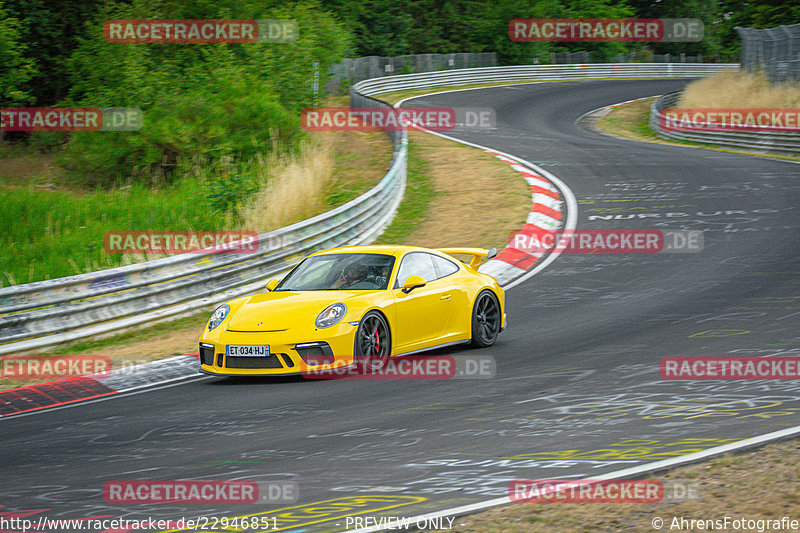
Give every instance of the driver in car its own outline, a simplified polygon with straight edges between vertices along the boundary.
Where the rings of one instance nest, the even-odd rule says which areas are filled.
[[[332,289],[341,289],[348,288],[366,279],[367,269],[364,265],[356,264],[347,265],[337,280],[332,285]]]

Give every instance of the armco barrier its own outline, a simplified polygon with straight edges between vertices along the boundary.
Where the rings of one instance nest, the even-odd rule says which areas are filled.
[[[383,77],[360,82],[353,86],[363,95],[373,95],[396,91],[475,84],[532,81],[549,81],[603,78],[648,78],[681,77],[695,78],[714,74],[723,70],[738,70],[739,64],[640,63],[621,63],[615,64],[543,65],[534,65],[480,68]]]
[[[343,206],[308,220],[261,235],[257,252],[243,256],[236,254],[184,254],[114,269],[0,289],[0,354],[35,349],[89,336],[102,334],[185,313],[259,290],[267,279],[284,272],[305,255],[316,250],[350,244],[366,244],[375,239],[391,221],[405,189],[407,150],[406,132],[388,132],[394,144],[393,164],[388,173],[375,188]],[[350,89],[352,107],[386,106],[370,96],[395,91],[467,84],[602,78],[697,77],[733,68],[739,65],[687,64],[593,64],[589,65],[540,65],[467,69],[387,77],[359,82]]]
[[[259,236],[257,251],[246,254],[183,254],[113,269],[0,289],[0,354],[29,350],[130,327],[203,308],[242,295],[258,291],[266,280],[286,271],[308,253],[336,246],[366,244],[374,241],[391,221],[404,192],[406,179],[407,137],[405,131],[387,131],[394,144],[393,164],[385,177],[370,191],[340,207],[307,220]],[[365,97],[355,94],[353,105],[364,105]],[[388,106],[384,103],[369,98],[370,105]]]
[[[680,99],[681,91],[666,94],[656,99],[651,106],[649,122],[650,128],[659,136],[666,139],[691,141],[709,144],[727,148],[775,153],[789,155],[800,155],[800,133],[774,132],[744,133],[697,131],[680,132],[664,130],[661,125],[665,110],[676,106]]]

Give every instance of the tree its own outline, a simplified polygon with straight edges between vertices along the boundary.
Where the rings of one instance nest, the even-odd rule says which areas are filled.
[[[320,85],[324,87],[329,66],[341,60],[349,45],[348,36],[341,26],[314,2],[283,4],[262,1],[234,0],[222,7],[216,0],[190,0],[177,4],[168,0],[132,0],[106,3],[89,24],[70,61],[72,87],[68,98],[74,104],[95,107],[136,107],[144,112],[144,125],[139,132],[111,133],[78,132],[68,147],[68,165],[83,171],[86,177],[108,183],[133,174],[148,177],[168,176],[177,167],[189,167],[229,157],[238,160],[246,160],[268,151],[276,144],[291,149],[303,134],[300,128],[300,111],[313,103],[313,64],[320,62]],[[105,42],[102,29],[104,21],[116,19],[293,19],[299,24],[299,37],[291,43],[122,44]]]
[[[784,0],[721,0],[719,5],[720,15],[720,39],[723,50],[729,53],[738,53],[740,46],[740,37],[735,30],[736,26],[761,28],[760,29],[800,23],[800,4],[788,2]]]
[[[60,0],[56,2],[49,0],[5,0],[9,13],[20,21],[20,40],[27,44],[24,56],[34,62],[38,71],[26,84],[26,89],[33,97],[37,105],[46,106],[55,104],[65,97],[69,90],[68,59],[77,45],[77,39],[85,30],[84,25],[97,12],[98,0]]]
[[[36,73],[34,62],[24,56],[26,45],[20,41],[20,22],[15,18],[11,17],[0,0],[0,105],[7,107],[31,102],[33,99],[27,89],[26,84]]]

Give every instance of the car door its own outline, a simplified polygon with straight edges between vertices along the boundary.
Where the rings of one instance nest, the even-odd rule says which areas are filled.
[[[421,348],[426,342],[436,339],[442,335],[451,313],[453,304],[448,282],[444,280],[437,280],[437,273],[431,254],[424,252],[411,252],[404,256],[399,268],[394,291],[397,321],[397,327],[393,334],[397,351],[401,353]],[[411,276],[420,276],[428,283],[423,287],[417,287],[406,294],[402,290],[403,283]]]

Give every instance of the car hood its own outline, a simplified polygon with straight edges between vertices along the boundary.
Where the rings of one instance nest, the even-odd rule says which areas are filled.
[[[285,331],[297,325],[307,323],[312,325],[317,316],[329,305],[350,299],[365,291],[303,291],[299,292],[285,291],[270,292],[251,296],[242,306],[232,313],[226,330],[240,332],[264,332]]]

